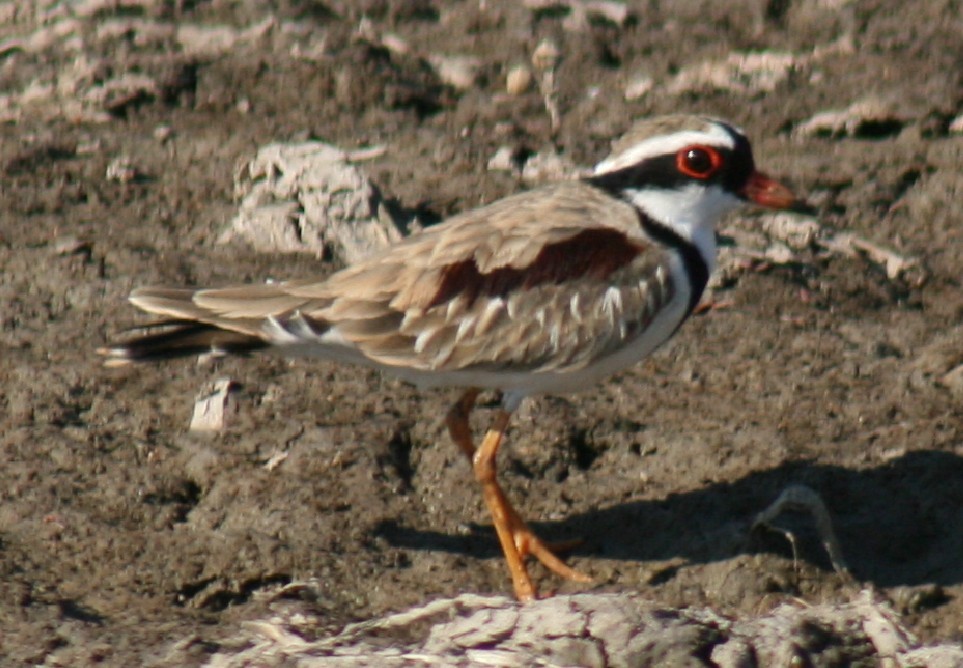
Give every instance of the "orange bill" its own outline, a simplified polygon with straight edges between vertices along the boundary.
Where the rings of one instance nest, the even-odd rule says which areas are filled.
[[[739,194],[746,199],[765,207],[779,209],[786,209],[794,206],[797,202],[795,195],[785,186],[762,172],[754,171]]]

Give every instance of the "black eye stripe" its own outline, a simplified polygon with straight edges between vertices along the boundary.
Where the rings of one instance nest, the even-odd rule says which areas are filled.
[[[726,127],[735,143],[733,149],[714,147],[721,157],[722,165],[720,169],[709,177],[700,179],[680,173],[677,167],[677,152],[653,157],[633,165],[587,178],[587,182],[618,197],[625,189],[650,187],[664,189],[678,189],[694,182],[718,184],[731,193],[736,193],[740,191],[754,171],[754,163],[750,144],[744,136]]]
[[[586,180],[595,186],[616,194],[628,188],[649,186],[664,189],[677,189],[694,182],[707,183],[721,183],[726,185],[731,165],[736,158],[732,151],[725,149],[718,149],[723,162],[722,168],[708,178],[698,179],[680,172],[677,167],[677,152],[650,158],[640,163],[617,170],[590,177]]]

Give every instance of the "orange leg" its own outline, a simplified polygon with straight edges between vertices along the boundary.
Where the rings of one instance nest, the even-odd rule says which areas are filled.
[[[588,576],[564,564],[541,539],[535,535],[514,509],[498,483],[496,475],[496,457],[512,414],[504,409],[499,410],[491,426],[477,451],[472,444],[468,418],[478,394],[478,390],[468,390],[448,413],[447,424],[452,437],[462,450],[471,457],[476,480],[481,484],[484,500],[489,509],[511,576],[516,597],[524,602],[536,598],[536,591],[524,563],[524,558],[529,555],[534,556],[551,571],[566,579],[582,582],[592,582]]]

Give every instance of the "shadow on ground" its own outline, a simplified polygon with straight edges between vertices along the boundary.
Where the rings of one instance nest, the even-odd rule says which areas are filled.
[[[584,537],[584,543],[569,554],[596,560],[656,562],[682,559],[684,563],[710,563],[760,551],[772,551],[792,557],[789,541],[779,533],[751,527],[756,514],[773,502],[788,485],[805,485],[817,492],[829,509],[850,572],[859,581],[885,587],[927,584],[954,585],[963,582],[963,534],[952,529],[963,522],[963,458],[946,452],[922,451],[903,455],[878,468],[858,471],[808,462],[793,462],[768,471],[754,472],[736,481],[711,484],[698,490],[661,499],[623,503],[577,515],[558,522],[531,522],[537,533],[550,541]],[[411,529],[389,519],[376,527],[376,532],[397,547],[468,554],[475,557],[493,557],[501,554],[491,527],[474,527],[470,535],[458,536]],[[824,569],[832,568],[809,513],[786,510],[775,524],[795,535],[799,557]]]

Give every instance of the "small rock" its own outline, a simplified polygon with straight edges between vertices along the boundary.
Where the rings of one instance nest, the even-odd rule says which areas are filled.
[[[875,137],[895,134],[902,128],[905,122],[894,110],[892,106],[877,99],[866,99],[855,103],[842,110],[820,112],[795,128],[793,134],[800,137],[821,136],[831,137],[854,136],[871,136]]]
[[[408,55],[411,51],[410,44],[399,35],[395,33],[387,32],[382,35],[380,40],[382,45],[391,52],[398,55]]]
[[[132,182],[142,175],[129,157],[120,157],[114,159],[108,164],[105,175],[107,180],[126,184]]]
[[[513,171],[517,168],[516,157],[517,153],[511,146],[503,146],[498,149],[493,157],[487,162],[487,169],[490,171]]]
[[[264,464],[264,468],[269,471],[273,471],[285,461],[289,455],[288,451],[286,451],[275,449],[272,453],[267,462]]]
[[[154,139],[162,143],[166,143],[173,135],[173,130],[170,125],[162,124],[154,128],[153,135]]]
[[[798,57],[790,53],[767,51],[759,53],[733,53],[724,60],[699,63],[683,68],[668,86],[669,92],[676,94],[684,92],[711,89],[729,90],[739,93],[771,92],[786,79],[801,62]]]
[[[791,263],[795,258],[793,251],[787,246],[780,242],[773,242],[765,251],[765,258],[774,264],[782,265]]]
[[[545,38],[539,44],[533,53],[532,58],[532,63],[536,70],[540,72],[554,71],[561,57],[561,52],[555,43],[551,39]]]
[[[241,36],[241,31],[229,26],[204,26],[196,24],[185,23],[178,25],[175,40],[184,52],[190,55],[200,57],[213,57],[221,55],[233,49]]]
[[[810,248],[816,240],[820,231],[820,224],[813,218],[802,218],[793,214],[778,213],[766,216],[762,220],[762,227],[770,237],[784,243],[790,248],[797,250],[804,250]]]
[[[53,245],[53,250],[54,254],[63,256],[89,252],[91,248],[91,242],[82,240],[75,236],[71,235],[67,235],[56,239]]]
[[[643,75],[628,82],[625,88],[624,95],[625,101],[633,101],[638,100],[645,96],[654,86],[654,80],[650,77]]]
[[[521,95],[529,90],[533,81],[533,74],[531,70],[527,65],[522,64],[518,64],[511,67],[506,76],[506,89],[509,94],[514,95]]]
[[[581,175],[581,170],[568,160],[553,150],[546,150],[538,153],[527,160],[522,171],[522,180],[530,184],[535,184],[576,178]]]
[[[963,365],[959,365],[944,375],[939,379],[940,384],[949,389],[952,394],[959,398],[963,398]]]
[[[457,56],[433,55],[427,59],[442,81],[458,90],[467,90],[473,88],[476,82],[482,63],[481,59],[473,56]]]
[[[190,432],[210,432],[224,430],[230,415],[237,412],[236,403],[233,399],[231,392],[236,386],[230,379],[224,378],[215,381],[211,389],[195,401],[193,413],[189,428]]]

